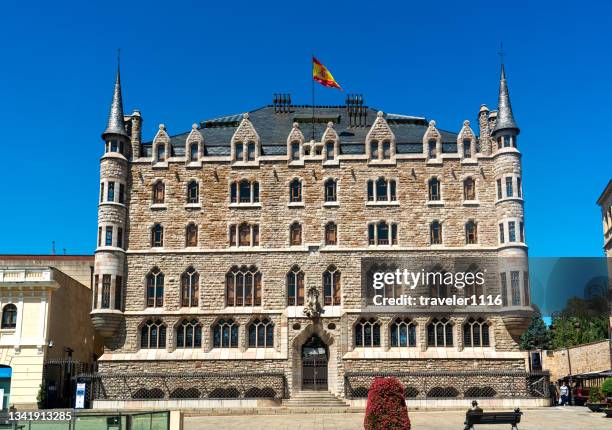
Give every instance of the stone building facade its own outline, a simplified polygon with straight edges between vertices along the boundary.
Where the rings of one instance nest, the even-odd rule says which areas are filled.
[[[139,110],[124,116],[118,72],[107,129],[102,135],[106,149],[101,159],[98,225],[92,321],[105,339],[105,351],[99,362],[100,374],[222,372],[283,374],[286,396],[307,388],[324,388],[339,396],[346,396],[347,374],[366,371],[525,371],[525,358],[516,341],[529,322],[530,312],[518,128],[513,115],[503,66],[497,112],[482,105],[477,113],[476,131],[467,119],[457,133],[444,131],[425,118],[384,113],[363,105],[362,97],[349,96],[343,106],[305,106],[292,104],[288,95],[275,95],[273,104],[242,114],[216,118],[193,125],[189,132],[173,135],[161,124],[152,142],[141,141],[142,119]],[[364,306],[362,258],[449,258],[460,257],[507,258],[506,266],[481,293],[501,296],[501,305],[483,312],[480,307],[430,309],[393,307],[377,310]],[[150,398],[172,398],[172,393],[148,392]],[[425,294],[446,295],[450,292],[426,290]],[[214,397],[198,392],[190,397]]]

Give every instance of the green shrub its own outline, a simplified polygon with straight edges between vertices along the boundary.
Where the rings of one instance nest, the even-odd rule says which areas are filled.
[[[603,383],[601,389],[604,395],[608,396],[612,396],[612,378],[607,378]]]
[[[601,388],[596,386],[594,386],[590,388],[589,393],[589,402],[592,403],[601,403],[605,398]]]

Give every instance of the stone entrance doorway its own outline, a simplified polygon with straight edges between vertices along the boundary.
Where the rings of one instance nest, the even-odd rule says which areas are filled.
[[[302,361],[302,390],[314,390],[316,391],[328,389],[328,370],[329,350],[327,346],[318,335],[314,334],[303,344],[301,353]]]

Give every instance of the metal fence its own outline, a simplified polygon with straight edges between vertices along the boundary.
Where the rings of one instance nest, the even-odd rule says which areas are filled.
[[[431,372],[347,372],[344,377],[345,383],[345,397],[351,399],[367,397],[370,385],[376,377],[397,377],[404,386],[406,399],[489,398],[549,398],[549,372],[497,371],[473,371],[439,372],[433,371]]]
[[[284,373],[234,373],[194,372],[180,374],[164,373],[98,373],[87,375],[80,375],[80,381],[88,381],[92,388],[91,396],[93,400],[152,400],[175,399],[245,399],[249,398],[272,399],[287,398],[287,385]]]

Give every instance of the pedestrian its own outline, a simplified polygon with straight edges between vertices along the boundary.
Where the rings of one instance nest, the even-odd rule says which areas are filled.
[[[565,382],[563,382],[561,387],[560,388],[560,400],[561,406],[565,406],[568,402],[568,399],[569,389]]]
[[[559,395],[559,390],[557,385],[555,382],[551,382],[549,386],[549,394],[551,402],[551,406],[555,406],[558,405]]]

